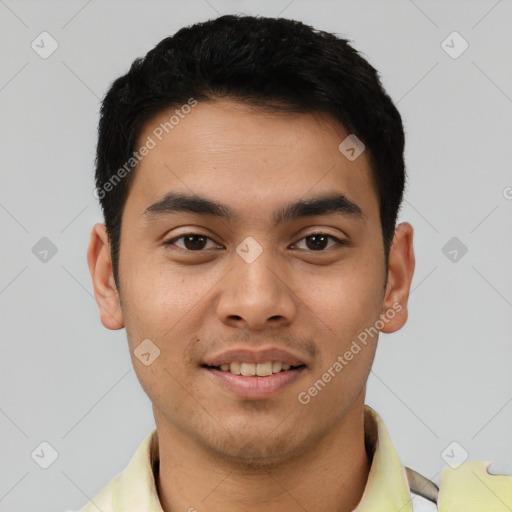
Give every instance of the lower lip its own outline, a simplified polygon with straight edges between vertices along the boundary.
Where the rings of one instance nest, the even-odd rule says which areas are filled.
[[[306,367],[301,367],[296,369],[284,371],[263,377],[235,375],[228,371],[224,371],[213,368],[204,368],[212,378],[242,398],[249,399],[262,399],[270,397],[283,389],[298,379],[306,369]]]

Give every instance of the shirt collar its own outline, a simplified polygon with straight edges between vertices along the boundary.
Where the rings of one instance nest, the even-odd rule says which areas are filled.
[[[365,446],[371,461],[371,467],[363,495],[354,512],[372,512],[376,510],[380,512],[412,512],[409,487],[405,470],[391,441],[390,437],[382,419],[371,407],[364,405]],[[91,512],[99,507],[103,512],[139,512],[143,510],[150,512],[163,512],[158,496],[155,479],[159,464],[158,436],[156,428],[145,437],[125,469],[89,504]],[[86,505],[81,512],[90,512]]]
[[[374,409],[365,404],[364,411],[365,443],[368,454],[372,461],[367,483],[362,497],[354,512],[369,512],[377,510],[381,512],[412,512],[411,497],[406,473],[382,419]]]

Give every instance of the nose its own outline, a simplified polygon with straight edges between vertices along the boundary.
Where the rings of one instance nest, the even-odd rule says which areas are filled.
[[[223,286],[217,306],[217,314],[221,321],[227,325],[257,330],[271,327],[284,326],[292,322],[297,310],[296,301],[292,287],[287,282],[287,273],[276,261],[273,251],[267,248],[253,261],[245,259],[237,253],[233,255],[233,268],[222,281]]]

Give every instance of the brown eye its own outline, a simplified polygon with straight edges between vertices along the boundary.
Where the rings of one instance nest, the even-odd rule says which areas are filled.
[[[200,234],[190,233],[189,234],[181,235],[170,240],[164,243],[167,245],[175,245],[185,250],[192,251],[201,251],[206,248],[208,241],[212,242],[213,248],[220,248],[213,240],[206,236]],[[175,243],[175,242],[183,240],[182,245]]]
[[[335,237],[324,233],[314,233],[302,238],[299,242],[306,241],[306,248],[310,250],[320,252],[335,245],[346,245],[346,242]],[[335,243],[328,247],[329,239],[333,240]],[[295,244],[296,247],[299,244]]]

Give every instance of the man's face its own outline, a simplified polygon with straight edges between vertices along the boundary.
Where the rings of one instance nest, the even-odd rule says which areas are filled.
[[[385,313],[385,268],[377,192],[373,186],[366,152],[351,162],[337,147],[350,134],[321,114],[271,114],[251,111],[239,103],[224,101],[197,104],[160,142],[152,131],[170,118],[174,110],[160,114],[147,123],[139,141],[143,145],[149,135],[158,143],[138,165],[123,212],[119,266],[122,323],[126,328],[133,363],[140,382],[153,403],[157,426],[177,433],[226,458],[281,460],[295,456],[332,431],[350,411],[363,404],[365,387],[378,339],[373,337],[339,370],[333,372],[333,366],[351,347],[354,340]],[[230,217],[151,206],[162,201],[169,192],[221,203],[234,214]],[[344,209],[316,210],[314,215],[286,215],[276,223],[276,218],[292,203],[339,195],[360,206],[361,215]],[[235,375],[241,362],[243,373],[269,373],[269,363],[293,364],[291,369],[262,376]],[[152,340],[141,360],[154,358],[154,344],[161,354],[147,367],[134,353],[143,340]],[[308,391],[330,367],[332,378],[316,393]]]

